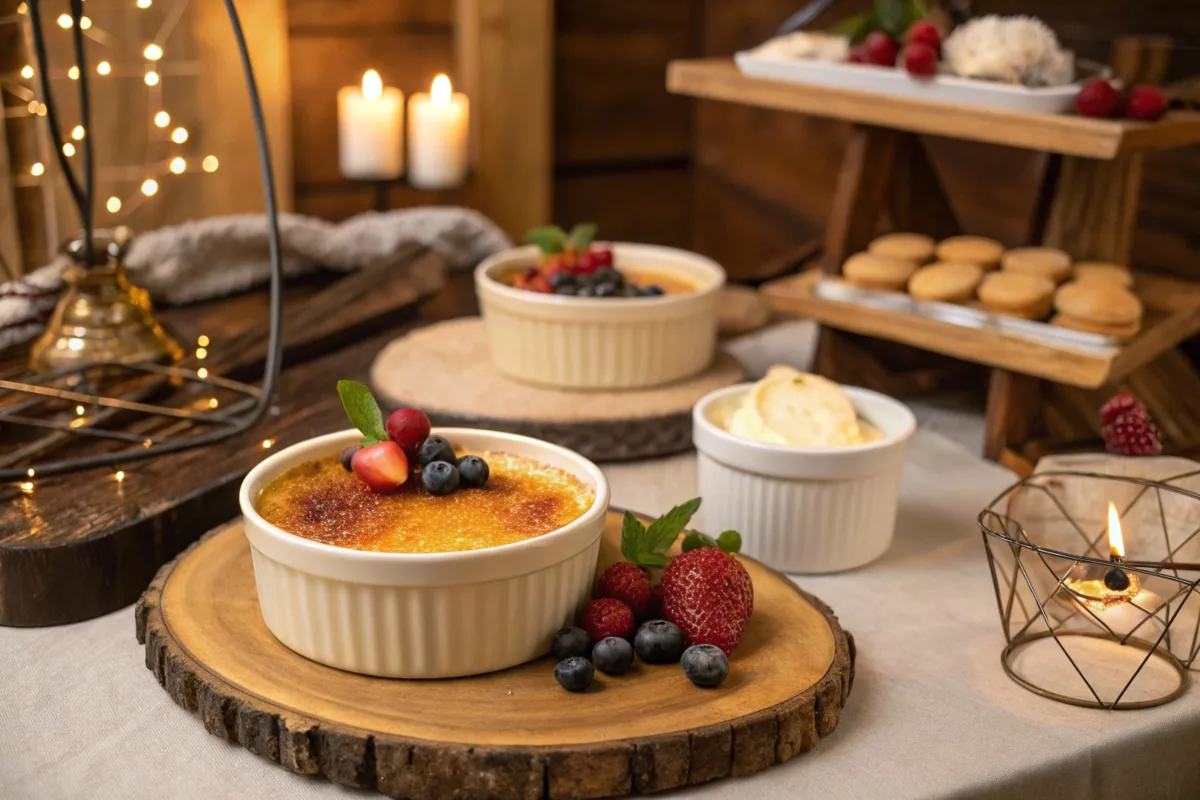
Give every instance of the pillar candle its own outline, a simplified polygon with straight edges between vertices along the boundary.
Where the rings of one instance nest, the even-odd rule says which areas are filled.
[[[464,183],[468,170],[469,102],[463,93],[453,93],[449,78],[439,74],[434,80],[429,94],[416,93],[409,100],[408,154],[410,163],[408,176],[411,184],[417,188],[432,189],[453,187]]]
[[[393,87],[384,87],[378,73],[369,69],[363,76],[362,86],[343,87],[338,93],[339,162],[341,174],[347,178],[361,180],[389,180],[399,178],[404,172],[402,140],[404,101],[402,91]]]

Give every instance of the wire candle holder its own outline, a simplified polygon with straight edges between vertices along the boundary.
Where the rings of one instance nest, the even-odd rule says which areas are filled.
[[[1176,699],[1187,690],[1200,645],[1200,469],[1158,481],[1129,476],[1069,471],[1041,471],[1015,483],[978,515],[1006,643],[1000,659],[1007,675],[1019,685],[1041,696],[1077,706],[1114,710],[1152,707]]]
[[[32,479],[107,466],[114,467],[214,443],[242,434],[259,423],[267,412],[280,367],[282,344],[282,261],[275,188],[261,102],[243,30],[234,1],[224,0],[242,65],[256,131],[257,151],[263,182],[270,257],[270,332],[260,387],[207,374],[208,369],[191,369],[146,361],[137,363],[109,362],[88,363],[0,382],[0,423],[10,444],[15,439],[17,446],[0,455],[0,482],[22,481],[21,490],[32,490]],[[81,268],[96,269],[94,238],[95,174],[88,69],[83,36],[83,0],[70,0],[69,5],[81,120],[87,134],[82,140],[83,176],[77,175],[66,155],[58,107],[54,100],[39,0],[26,0],[48,130],[72,199],[82,220]],[[208,395],[220,391],[239,398],[219,409],[215,398],[198,407],[186,389],[199,387]],[[58,458],[48,455],[85,440],[105,443],[82,454]],[[70,408],[96,408],[85,417],[70,414]],[[176,404],[156,402],[163,394],[175,395]],[[40,437],[28,439],[28,432],[44,432]],[[8,437],[8,433],[20,429],[23,435]]]

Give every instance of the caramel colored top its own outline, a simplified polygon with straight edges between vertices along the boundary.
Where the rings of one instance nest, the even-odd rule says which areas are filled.
[[[581,517],[594,501],[594,491],[573,475],[526,458],[499,453],[480,453],[489,464],[490,478],[483,489],[462,488],[448,495],[436,496],[425,491],[416,474],[394,494],[378,494],[341,466],[337,456],[305,462],[284,472],[261,491],[256,508],[266,521],[291,534],[329,545],[376,552],[428,553],[475,550],[523,541],[558,529]]]

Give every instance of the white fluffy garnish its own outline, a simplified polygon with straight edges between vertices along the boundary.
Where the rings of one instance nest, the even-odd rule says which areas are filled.
[[[950,73],[965,77],[993,80],[1032,87],[1065,85],[1074,81],[1074,58],[1072,53],[1061,48],[1053,31],[1038,19],[1027,16],[1008,16],[989,15],[971,20],[954,30],[943,43],[943,65]]]

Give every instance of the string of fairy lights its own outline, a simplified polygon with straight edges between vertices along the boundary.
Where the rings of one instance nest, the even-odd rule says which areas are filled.
[[[210,153],[197,156],[182,149],[193,137],[185,126],[175,123],[163,95],[164,78],[168,75],[194,75],[198,71],[199,63],[181,62],[164,63],[164,46],[182,18],[191,0],[156,0],[164,9],[162,23],[153,37],[142,46],[140,62],[131,64],[116,51],[94,65],[95,75],[106,78],[139,78],[147,88],[151,141],[165,142],[175,151],[165,158],[138,165],[96,165],[97,184],[107,187],[129,187],[104,192],[103,207],[113,223],[130,214],[146,201],[159,193],[161,180],[191,172],[214,173],[220,166],[217,156]],[[25,106],[10,107],[4,111],[10,116],[45,117],[47,109],[40,95],[40,83],[31,64],[25,64],[18,72],[19,80],[4,80],[2,87],[25,101]],[[48,170],[47,147],[42,147],[38,160],[16,170],[16,185],[40,185]],[[115,51],[119,44],[116,37],[96,25],[87,15],[79,17],[79,26],[93,45]],[[1,22],[14,20],[22,25],[27,52],[32,52],[30,23],[26,2],[18,5],[15,16]],[[63,154],[69,158],[77,156],[77,143],[89,134],[83,126],[75,124],[69,133],[71,141],[63,142]],[[54,20],[59,28],[69,30],[75,24],[70,14],[62,13]],[[122,0],[143,12],[155,6],[155,0]],[[79,80],[79,67],[73,64],[62,73],[70,80]]]

